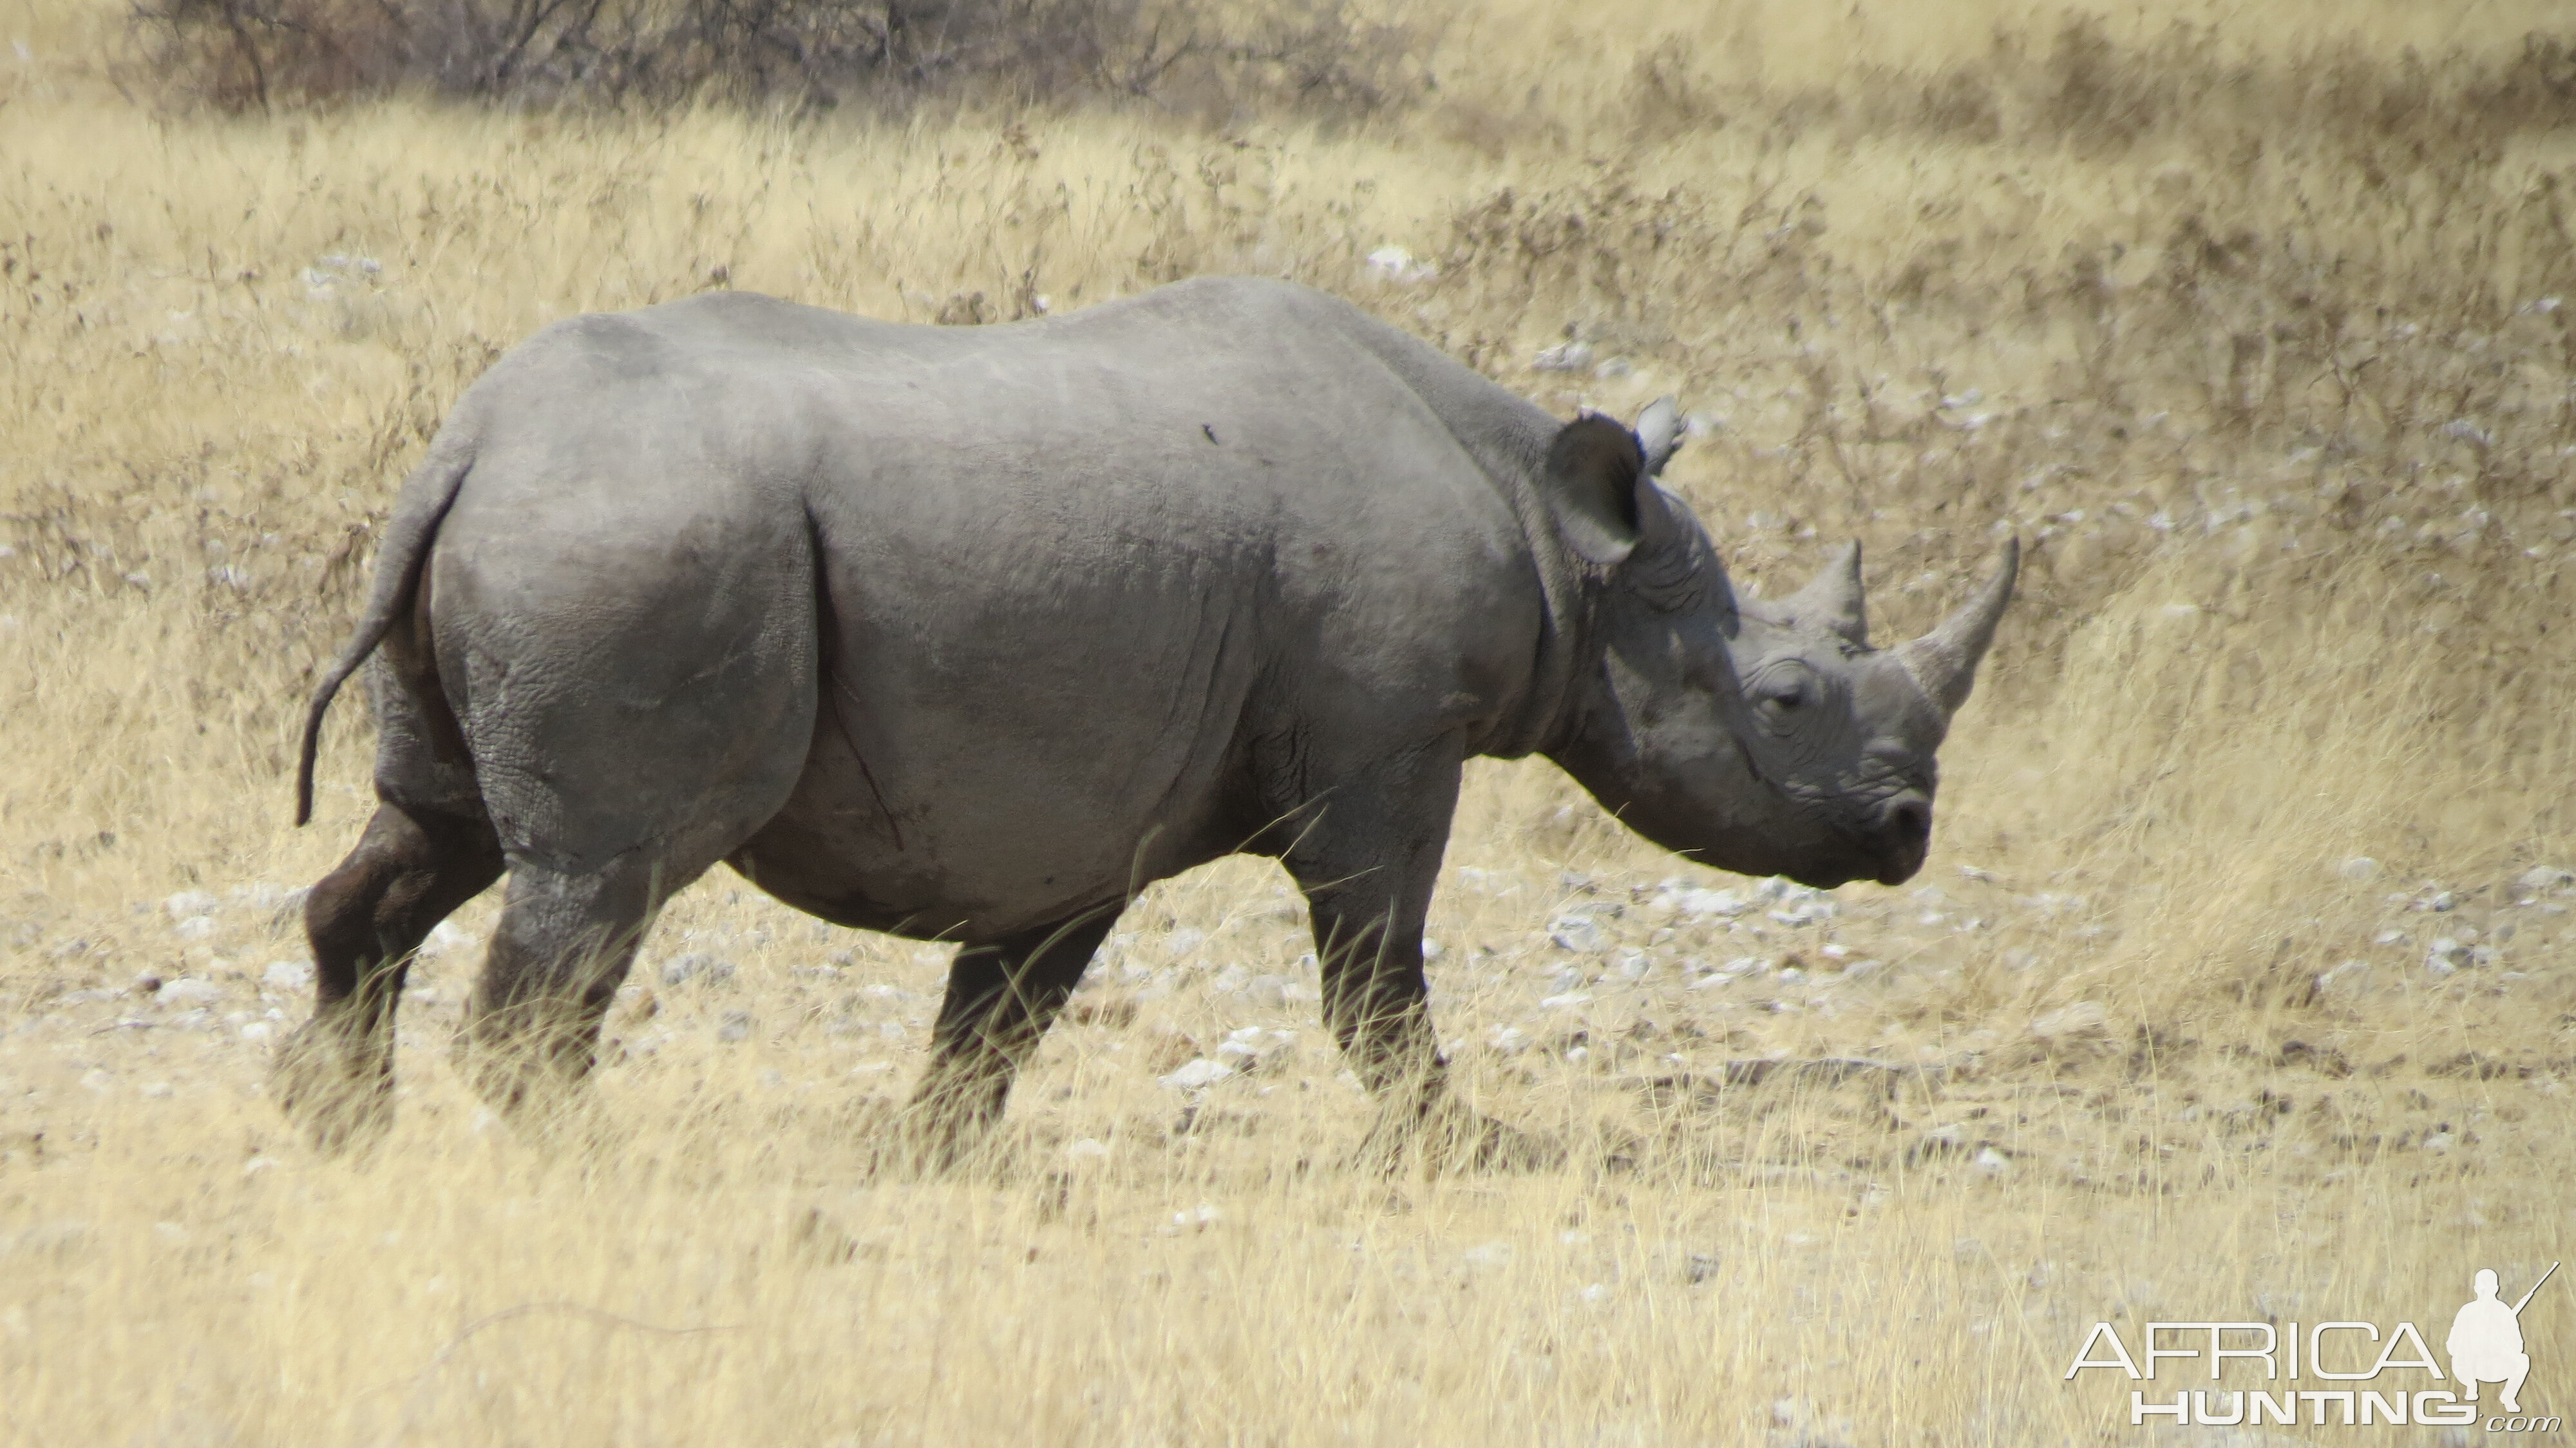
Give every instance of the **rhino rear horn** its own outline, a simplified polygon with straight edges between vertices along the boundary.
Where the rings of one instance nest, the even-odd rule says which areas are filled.
[[[2008,538],[2002,548],[1999,567],[1981,591],[1931,632],[1900,646],[1896,655],[1924,692],[1947,714],[1955,713],[1969,697],[1976,669],[1986,653],[2011,594],[2018,573],[2018,538]]]
[[[1855,645],[1866,646],[1867,618],[1861,575],[1861,543],[1856,539],[1841,550],[1807,586],[1782,600],[1781,605],[1800,625],[1830,630]]]

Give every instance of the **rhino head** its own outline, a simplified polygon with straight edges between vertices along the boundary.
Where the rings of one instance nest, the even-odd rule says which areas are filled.
[[[1698,520],[1653,478],[1679,442],[1678,416],[1668,398],[1649,407],[1634,431],[1596,414],[1562,428],[1545,463],[1540,485],[1566,545],[1593,566],[1592,640],[1601,662],[1578,677],[1564,732],[1547,754],[1624,822],[1661,846],[1721,869],[1830,887],[1863,877],[1894,885],[1918,872],[1928,853],[1937,780],[1935,755],[1991,641],[2017,576],[2018,542],[2007,540],[1994,574],[1977,595],[1927,635],[1881,651],[1868,643],[1858,542],[1847,545],[1809,586],[1780,600],[1739,599]]]

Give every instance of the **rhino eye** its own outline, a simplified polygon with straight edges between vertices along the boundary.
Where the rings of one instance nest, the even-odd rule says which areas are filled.
[[[1783,718],[1803,707],[1806,701],[1803,685],[1795,681],[1766,690],[1758,702],[1763,712],[1774,718]]]

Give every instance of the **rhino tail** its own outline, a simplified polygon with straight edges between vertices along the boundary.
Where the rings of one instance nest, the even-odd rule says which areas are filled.
[[[302,733],[297,770],[295,824],[300,827],[311,819],[315,765],[325,716],[338,690],[380,645],[412,599],[436,533],[472,465],[471,450],[459,449],[453,457],[434,456],[407,480],[388,525],[375,570],[371,593],[354,635],[324,675],[309,704]]]

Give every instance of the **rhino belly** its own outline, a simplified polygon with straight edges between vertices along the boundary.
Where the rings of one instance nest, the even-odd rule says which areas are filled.
[[[1236,848],[1246,833],[1236,738],[1255,672],[1245,630],[1230,626],[1219,589],[1194,590],[1191,603],[1090,597],[943,599],[934,609],[882,610],[871,619],[830,625],[811,748],[789,803],[733,859],[765,891],[834,922],[928,938],[988,939],[1060,921]]]

